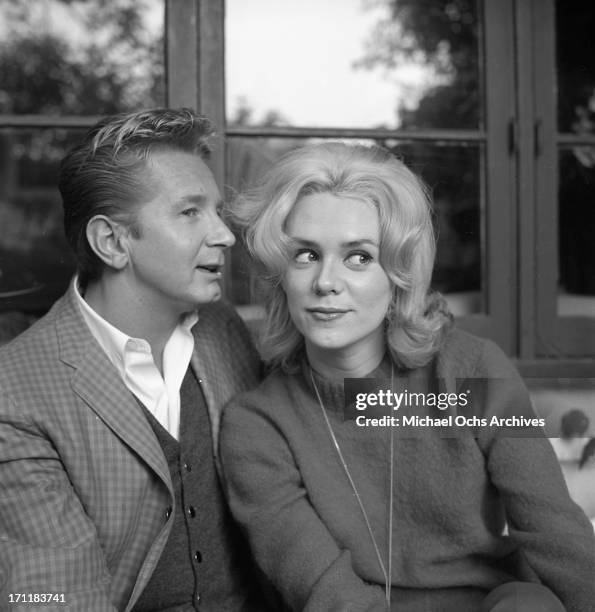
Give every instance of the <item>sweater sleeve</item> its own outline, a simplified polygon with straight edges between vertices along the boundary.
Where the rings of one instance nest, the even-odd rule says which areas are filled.
[[[524,558],[540,580],[558,596],[569,612],[582,612],[591,608],[595,599],[595,539],[592,526],[582,511],[570,498],[558,463],[550,443],[543,435],[532,431],[532,437],[514,437],[497,428],[489,427],[483,430],[488,433],[479,438],[486,457],[487,467],[492,481],[499,491],[505,508],[509,535],[517,544]],[[491,343],[486,343],[481,364],[483,371],[480,375],[486,378],[486,416],[518,414],[534,416],[527,390],[515,369],[499,348]]]
[[[356,575],[352,567],[350,553],[340,549],[310,503],[288,443],[278,425],[254,404],[240,398],[227,407],[223,417],[220,446],[226,492],[233,515],[246,531],[256,561],[292,610],[304,610],[308,612],[351,611],[386,611],[385,595],[379,587],[368,585]]]

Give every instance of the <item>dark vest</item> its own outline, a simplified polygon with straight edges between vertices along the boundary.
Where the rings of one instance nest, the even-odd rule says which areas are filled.
[[[251,563],[246,553],[245,543],[232,520],[224,500],[214,464],[211,428],[206,402],[194,373],[189,366],[181,388],[180,441],[173,438],[147,410],[143,408],[167,459],[176,500],[169,519],[173,521],[172,530],[158,563],[148,583],[134,607],[134,612],[158,612],[185,610],[198,610],[202,612],[215,612],[248,610],[253,608],[247,603],[249,588]]]

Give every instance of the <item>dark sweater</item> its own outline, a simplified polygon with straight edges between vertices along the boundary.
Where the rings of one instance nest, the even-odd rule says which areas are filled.
[[[468,429],[456,438],[443,438],[439,428],[428,428],[423,436],[395,440],[395,475],[392,574],[393,610],[473,610],[490,589],[513,580],[540,581],[556,593],[570,612],[587,612],[595,600],[595,541],[590,523],[569,497],[550,443],[543,437],[523,439],[497,436],[486,427],[476,439]],[[383,576],[360,510],[336,452],[308,377],[302,372],[290,376],[276,371],[256,390],[242,395],[227,406],[222,423],[221,456],[232,513],[246,530],[256,559],[293,610],[385,610]],[[388,428],[358,427],[353,420],[344,420],[342,386],[318,378],[318,385],[330,420],[369,517],[383,558],[387,559]],[[526,414],[531,412],[528,396],[514,368],[496,345],[455,330],[431,364],[419,370],[398,373],[405,386],[415,380],[429,386],[436,376],[452,391],[457,378],[507,379],[504,393],[489,386],[482,407],[485,416],[502,414],[516,405]],[[386,370],[369,375],[387,377]],[[502,535],[507,519],[508,535]]]

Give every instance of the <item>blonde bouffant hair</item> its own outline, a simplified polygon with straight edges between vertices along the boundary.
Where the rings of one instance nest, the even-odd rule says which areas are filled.
[[[393,297],[386,316],[386,341],[396,363],[402,368],[416,368],[427,364],[438,349],[446,332],[453,321],[442,295],[429,290],[435,255],[435,241],[431,218],[431,205],[428,190],[419,178],[389,152],[382,147],[331,142],[304,146],[285,155],[266,174],[258,187],[239,196],[232,209],[233,218],[242,228],[247,247],[259,270],[266,312],[260,340],[261,355],[272,366],[280,366],[288,372],[294,368],[304,346],[304,340],[291,319],[282,281],[289,261],[291,240],[285,231],[288,216],[301,197],[316,193],[329,193],[339,197],[356,198],[373,205],[378,211],[380,226],[380,263],[393,285]]]

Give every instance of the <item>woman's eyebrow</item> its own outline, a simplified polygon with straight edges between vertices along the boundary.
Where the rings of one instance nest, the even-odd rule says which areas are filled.
[[[367,245],[379,248],[379,244],[376,240],[369,238],[363,238],[359,239],[351,240],[341,243],[340,246],[344,248],[354,248],[363,246]],[[291,236],[292,241],[304,246],[315,247],[319,246],[319,243],[315,241],[297,236]]]
[[[377,241],[370,238],[363,238],[361,239],[353,240],[346,242],[342,243],[342,247],[343,246],[347,248],[351,248],[366,245],[374,246],[378,249],[379,245]]]

